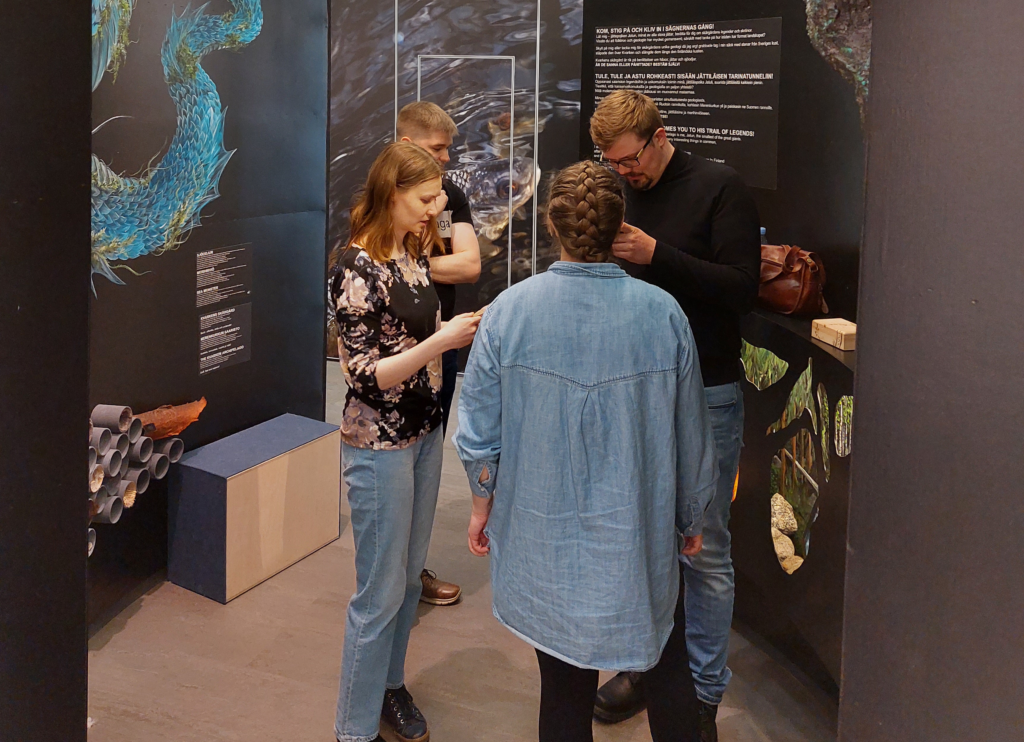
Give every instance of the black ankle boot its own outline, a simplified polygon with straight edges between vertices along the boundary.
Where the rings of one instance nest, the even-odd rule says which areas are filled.
[[[620,672],[598,690],[594,711],[594,717],[601,722],[610,723],[617,723],[631,718],[642,711],[647,706],[642,684],[642,674],[635,672]]]
[[[386,690],[382,711],[382,719],[391,727],[402,742],[429,742],[429,732],[427,723],[424,717],[413,701],[412,696],[404,686],[395,690]]]
[[[701,742],[718,742],[717,724],[716,720],[718,707],[699,700],[699,708],[700,728]]]

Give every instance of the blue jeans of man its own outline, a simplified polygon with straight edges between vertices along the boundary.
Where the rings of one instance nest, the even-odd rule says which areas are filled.
[[[686,636],[691,668],[698,698],[705,703],[719,705],[732,674],[727,665],[728,647],[734,604],[735,580],[731,554],[731,537],[729,529],[730,510],[741,450],[744,419],[743,397],[740,382],[705,388],[718,458],[719,476],[717,491],[705,514],[702,551],[694,557],[683,557],[686,622]]]
[[[420,574],[426,560],[441,475],[443,436],[440,427],[409,447],[397,450],[371,450],[342,445],[342,474],[347,485],[355,547],[356,591],[348,605],[335,731],[339,742],[370,742],[378,733],[385,690],[403,687],[406,652],[422,588]]]

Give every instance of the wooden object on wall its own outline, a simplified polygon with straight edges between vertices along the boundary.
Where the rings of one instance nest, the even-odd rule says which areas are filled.
[[[289,414],[274,419],[186,454],[171,475],[169,493],[169,557],[168,578],[174,583],[224,604],[340,537],[340,434],[336,426]]]
[[[175,406],[166,405],[137,416],[143,424],[143,432],[155,441],[178,435],[198,419],[207,404],[205,397],[197,401]]]
[[[839,318],[830,318],[828,319],[817,319],[812,322],[811,330],[813,338],[844,351],[856,350],[856,324],[847,320]]]

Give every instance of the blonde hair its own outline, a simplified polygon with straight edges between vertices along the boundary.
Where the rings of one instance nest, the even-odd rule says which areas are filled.
[[[404,106],[400,111],[397,118],[396,129],[397,137],[413,137],[439,132],[454,138],[459,133],[453,120],[444,110],[434,103],[423,101],[418,101]]]
[[[442,178],[444,171],[427,151],[416,145],[405,142],[397,142],[386,145],[370,168],[365,186],[356,197],[350,216],[350,238],[347,244],[336,246],[331,261],[336,265],[345,249],[362,248],[376,262],[385,262],[390,259],[394,244],[394,229],[391,212],[393,198],[398,191],[407,190],[428,181]],[[443,246],[435,220],[431,219],[421,235],[406,233],[404,247],[414,259]]]
[[[611,245],[623,222],[625,206],[621,182],[608,169],[589,161],[585,161],[569,166],[558,173],[552,183],[547,213],[549,230],[570,256],[585,262],[610,262],[612,258]]]
[[[590,132],[593,142],[602,150],[609,150],[618,138],[627,133],[632,133],[641,139],[647,139],[664,126],[663,120],[653,100],[644,94],[628,89],[621,89],[613,92],[600,101],[590,121]]]

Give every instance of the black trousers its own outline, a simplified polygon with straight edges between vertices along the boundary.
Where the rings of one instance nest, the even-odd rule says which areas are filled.
[[[446,351],[442,354],[442,387],[439,393],[439,402],[442,409],[444,435],[446,435],[447,425],[457,382],[458,364],[458,349]]]
[[[643,689],[647,702],[648,716],[653,742],[700,742],[698,702],[690,669],[685,636],[685,607],[681,588],[675,615],[675,626],[658,664],[643,675]],[[539,730],[539,742],[593,742],[593,712],[599,680],[598,671],[580,669],[538,650],[541,679],[541,700]]]

